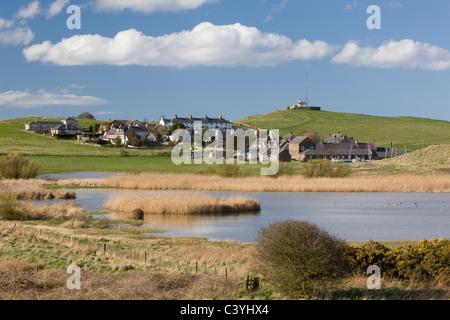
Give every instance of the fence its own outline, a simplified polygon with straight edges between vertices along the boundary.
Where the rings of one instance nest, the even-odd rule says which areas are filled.
[[[217,261],[190,261],[179,259],[170,258],[164,259],[149,250],[143,249],[132,249],[124,247],[119,247],[102,242],[102,239],[83,237],[75,237],[71,235],[66,235],[46,229],[25,226],[15,223],[5,222],[0,224],[0,234],[17,232],[28,237],[34,237],[40,240],[63,245],[74,250],[82,250],[87,253],[106,256],[131,263],[134,263],[154,271],[165,271],[192,274],[198,275],[202,274],[212,276],[224,277],[227,280],[233,280],[245,281],[246,290],[255,290],[259,285],[259,278],[250,279],[249,274],[245,280],[245,274],[238,274],[232,263]]]

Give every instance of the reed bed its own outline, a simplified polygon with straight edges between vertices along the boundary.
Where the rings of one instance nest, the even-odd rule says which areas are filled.
[[[6,193],[11,195],[17,200],[27,201],[44,200],[58,199],[63,200],[76,199],[76,193],[74,192],[63,190],[49,190],[43,188],[44,182],[40,180],[35,180],[33,181],[21,179],[23,180],[0,180],[0,194]]]
[[[260,211],[260,201],[244,197],[234,197],[227,199],[208,197],[210,196],[194,193],[191,194],[169,194],[163,195],[142,197],[132,196],[127,196],[109,199],[104,208],[111,211],[124,214],[124,218],[138,218],[138,214],[186,215],[223,214],[229,214]]]
[[[84,187],[114,187],[126,189],[159,190],[184,190],[217,191],[266,192],[389,192],[446,193],[450,192],[450,175],[446,174],[397,175],[359,176],[340,178],[306,178],[302,176],[281,176],[276,178],[270,177],[221,177],[190,174],[172,174],[142,173],[109,177],[104,179],[76,179],[60,180],[54,183],[61,186],[68,185]]]

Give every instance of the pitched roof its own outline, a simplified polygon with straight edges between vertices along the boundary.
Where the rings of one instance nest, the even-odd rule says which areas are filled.
[[[294,144],[299,144],[306,140],[306,139],[310,139],[308,137],[304,136],[298,136],[300,137],[296,137],[289,143]]]
[[[338,133],[336,134],[331,135],[324,140],[324,143],[352,143],[356,141],[352,138],[354,137],[349,137],[345,134]]]
[[[295,135],[291,133],[289,134],[288,134],[282,137],[282,140],[288,140],[293,141],[291,140],[295,139],[296,135]]]
[[[376,153],[377,149],[373,143],[343,143],[333,144],[335,143],[327,144],[317,144],[315,149],[309,151],[307,156],[329,156],[342,155],[363,156]]]
[[[67,125],[63,123],[60,123],[60,124],[56,126],[51,128],[51,130],[82,130],[82,128],[81,126],[77,124],[73,124]]]

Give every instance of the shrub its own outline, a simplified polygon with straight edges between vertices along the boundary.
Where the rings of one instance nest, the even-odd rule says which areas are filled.
[[[344,253],[347,246],[345,242],[336,238],[317,226],[305,221],[298,221],[288,220],[280,222],[273,223],[259,231],[256,247],[255,264],[259,273],[278,291],[290,298],[309,298],[321,293],[325,288],[334,285],[348,273],[348,265]]]
[[[17,220],[20,214],[17,206],[17,202],[14,195],[7,193],[0,193],[0,219],[3,220]]]
[[[9,179],[30,179],[35,177],[39,168],[39,165],[36,161],[28,159],[19,154],[10,154],[3,157],[0,161],[0,173],[4,178]]]
[[[323,177],[348,177],[351,173],[351,166],[344,164],[334,164],[329,161],[325,160],[320,160],[318,161],[313,161],[303,164],[302,175],[308,178]]]
[[[129,155],[127,151],[125,150],[120,150],[119,154],[120,154],[121,157],[127,157]]]
[[[433,283],[450,284],[450,240],[446,239],[434,239],[432,240],[422,240],[418,245],[409,245],[393,249],[389,249],[376,242],[370,242],[358,248],[352,247],[347,251],[347,256],[354,272],[363,275],[369,265],[376,265],[380,267],[381,271],[385,276],[410,282],[427,283]]]

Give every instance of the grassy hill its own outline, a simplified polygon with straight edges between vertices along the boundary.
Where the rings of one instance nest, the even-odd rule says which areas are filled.
[[[434,145],[394,158],[381,161],[378,163],[383,166],[395,166],[401,168],[406,168],[409,170],[421,172],[450,172],[450,145]]]
[[[450,122],[441,120],[436,120],[423,118],[405,117],[385,117],[346,113],[340,113],[324,111],[289,110],[279,110],[268,114],[248,116],[238,121],[254,126],[258,128],[269,129],[280,129],[280,135],[284,135],[292,132],[297,135],[307,130],[312,129],[316,130],[322,138],[326,138],[330,134],[340,132],[358,139],[362,142],[375,142],[378,147],[387,147],[393,140],[397,151],[404,151],[405,147],[408,151],[412,151],[422,148],[422,142],[424,146],[443,144],[450,144]]]

